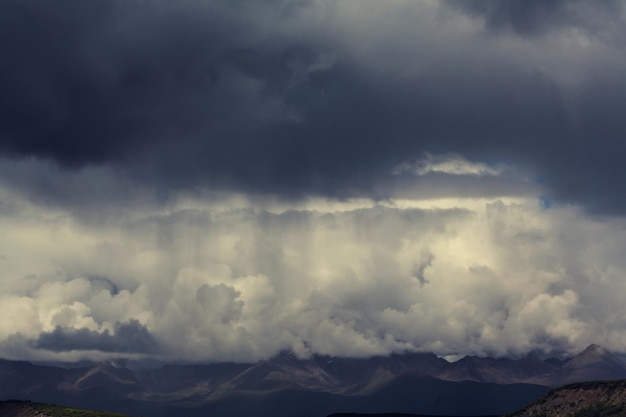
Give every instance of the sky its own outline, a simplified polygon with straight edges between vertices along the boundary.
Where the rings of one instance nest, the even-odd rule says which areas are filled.
[[[361,357],[407,351],[516,357],[532,352],[548,355],[574,354],[595,342],[616,353],[626,354],[626,191],[626,117],[626,5],[624,1],[542,0],[427,1],[399,0],[179,0],[101,0],[83,1],[3,0],[0,9],[0,358],[55,362],[119,358],[179,362],[255,361],[289,350],[304,358],[312,354]]]

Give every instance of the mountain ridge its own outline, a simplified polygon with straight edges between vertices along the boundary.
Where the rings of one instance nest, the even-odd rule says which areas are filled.
[[[462,386],[475,392],[477,397],[487,401],[492,391],[509,400],[492,409],[475,404],[473,409],[484,413],[507,412],[561,384],[592,379],[626,379],[626,363],[605,349],[593,344],[560,366],[531,355],[518,359],[469,356],[451,363],[431,353],[408,353],[366,358],[342,358],[320,355],[303,358],[284,352],[271,358],[250,364],[226,363],[199,365],[169,365],[149,370],[133,370],[106,362],[78,368],[60,368],[36,365],[23,361],[0,361],[0,399],[12,398],[61,403],[67,405],[126,412],[138,409],[149,409],[154,416],[167,407],[183,407],[187,410],[204,408],[221,409],[230,412],[240,406],[243,398],[262,407],[275,399],[290,401],[284,394],[290,391],[304,403],[320,411],[354,411],[364,404],[376,405],[374,399],[390,406],[380,411],[396,411],[392,404],[402,403],[405,411],[425,413],[429,411],[448,412],[444,405],[424,396],[412,407],[408,393],[430,392],[436,398],[456,398],[460,401],[474,401],[457,388]],[[333,410],[312,406],[321,400],[346,408]],[[408,397],[396,397],[395,391],[405,392]],[[121,404],[113,409],[111,404]]]

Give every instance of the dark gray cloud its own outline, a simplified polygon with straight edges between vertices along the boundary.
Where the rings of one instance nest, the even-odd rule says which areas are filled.
[[[3,51],[2,88],[6,91],[1,104],[3,125],[2,146],[10,153],[51,158],[66,166],[81,166],[86,164],[125,159],[133,150],[152,146],[168,134],[184,135],[190,129],[197,130],[198,111],[211,115],[210,101],[199,90],[211,91],[215,75],[214,60],[219,51],[219,34],[209,12],[202,13],[203,21],[194,16],[192,10],[159,2],[128,7],[121,2],[96,1],[88,5],[77,2],[66,2],[56,5],[38,1],[9,1],[2,4],[2,47]]]
[[[603,29],[600,20],[605,20],[604,24],[606,28],[607,21],[613,24],[619,20],[624,3],[620,0],[603,0],[599,1],[585,0],[550,0],[546,1],[536,0],[519,1],[513,0],[490,0],[475,2],[468,2],[460,0],[450,0],[450,4],[473,15],[483,17],[486,29],[500,31],[511,31],[522,36],[533,35],[538,35],[567,28],[581,29],[597,35]]]
[[[158,345],[151,333],[141,324],[136,320],[131,320],[126,323],[116,323],[113,334],[107,330],[100,332],[90,330],[86,328],[65,328],[58,326],[51,332],[42,332],[37,340],[33,342],[33,348],[48,350],[55,352],[62,352],[80,350],[89,350],[114,353],[155,353],[158,348]]]
[[[6,157],[50,159],[64,170],[99,166],[159,189],[165,199],[182,188],[220,189],[292,197],[318,195],[342,198],[358,195],[384,199],[399,179],[390,174],[397,163],[420,158],[423,152],[460,154],[472,160],[494,163],[503,161],[528,170],[554,200],[581,204],[598,212],[624,213],[626,200],[620,197],[620,178],[626,177],[626,167],[619,162],[626,123],[619,113],[626,103],[626,89],[622,75],[620,2],[500,1],[449,3],[433,6],[396,2],[383,12],[369,4],[360,8],[345,2],[212,2],[199,1],[134,3],[111,1],[47,3],[9,0],[0,5],[0,49],[4,51],[0,74],[0,149]],[[392,12],[404,8],[434,17],[443,10],[441,25],[396,24],[411,13]],[[458,16],[470,23],[482,18],[487,28],[459,29]],[[367,27],[368,20],[389,30],[378,35]],[[49,191],[59,198],[72,200],[77,192]],[[508,32],[531,36],[521,45]]]

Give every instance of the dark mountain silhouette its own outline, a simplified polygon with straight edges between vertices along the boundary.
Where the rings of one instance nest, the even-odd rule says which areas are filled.
[[[381,413],[377,414],[365,413],[335,413],[326,417],[460,417],[462,416],[441,416],[425,415],[421,414],[419,415],[415,414],[397,413]],[[463,417],[500,417],[498,416],[483,416],[485,415],[477,416],[470,416],[464,415]]]
[[[208,415],[225,416],[264,416],[323,417],[336,412],[381,413],[397,412],[406,413],[424,413],[442,416],[451,415],[498,415],[520,407],[547,392],[549,388],[542,386],[523,384],[504,385],[470,382],[455,383],[430,377],[420,377],[402,376],[370,395],[348,396],[324,392],[289,389],[272,392],[261,395],[253,393],[235,393],[223,399],[201,407],[185,410],[185,417],[199,417]],[[153,414],[156,417],[166,417],[167,413]]]
[[[545,360],[545,362],[558,368],[562,367],[566,363],[572,358],[562,359],[552,357]]]
[[[28,362],[0,360],[0,399],[17,399],[56,403],[64,405],[124,412],[131,415],[158,416],[180,415],[182,408],[186,416],[203,415],[262,416],[303,416],[320,417],[336,412],[397,412],[448,415],[488,415],[508,412],[544,394],[551,388],[562,384],[593,379],[626,379],[626,364],[605,349],[593,345],[566,362],[543,361],[532,355],[517,360],[469,356],[451,364],[431,353],[411,353],[365,358],[337,358],[321,355],[303,359],[287,352],[253,364],[226,363],[201,365],[170,365],[151,370],[133,370],[108,362],[77,368],[66,368],[34,365]]]
[[[558,371],[556,367],[533,356],[528,356],[519,360],[486,358],[481,358],[473,356],[467,356],[458,361],[453,363],[444,371],[437,376],[443,379],[453,381],[464,381],[489,382],[501,384],[520,383],[518,382],[544,384]]]
[[[502,384],[517,383],[526,383],[550,386],[554,387],[569,383],[600,379],[611,380],[626,378],[626,363],[602,347],[595,345],[591,345],[582,352],[566,361],[553,360],[543,361],[532,355],[516,360],[502,358],[498,359],[469,356],[451,364],[441,373],[437,375],[439,378],[451,381],[465,381],[490,382]]]

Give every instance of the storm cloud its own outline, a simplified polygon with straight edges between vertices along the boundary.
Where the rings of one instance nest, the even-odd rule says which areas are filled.
[[[624,123],[620,111],[626,99],[623,71],[621,2],[482,2],[478,5],[397,1],[383,8],[375,2],[214,2],[185,1],[174,3],[157,0],[143,4],[111,1],[49,3],[8,1],[1,6],[3,65],[0,69],[2,88],[0,146],[9,157],[47,159],[68,170],[101,163],[167,193],[176,193],[181,187],[240,191],[301,198],[312,194],[331,197],[389,197],[385,185],[396,162],[418,159],[425,153],[455,153],[480,162],[507,161],[531,171],[555,197],[599,212],[620,213],[626,206],[622,198],[616,196],[624,171],[619,159]],[[492,31],[492,27],[512,27],[513,31]]]
[[[620,1],[372,1],[127,1],[56,2],[7,0],[0,4],[0,244],[2,314],[15,319],[0,323],[0,348],[6,356],[66,360],[121,355],[140,355],[201,360],[242,360],[262,358],[282,350],[363,356],[402,350],[432,350],[442,354],[483,353],[520,354],[533,350],[572,352],[593,342],[623,351],[625,312],[616,294],[622,293],[626,166],[624,162],[626,122],[621,110],[626,106],[625,5]],[[135,329],[128,346],[117,335]]]
[[[57,352],[79,350],[89,350],[118,353],[152,353],[157,349],[154,340],[144,327],[135,320],[132,320],[127,323],[116,323],[113,335],[106,329],[101,333],[84,328],[79,329],[69,328],[65,328],[58,326],[52,331],[42,333],[34,343],[34,349],[43,349]]]

